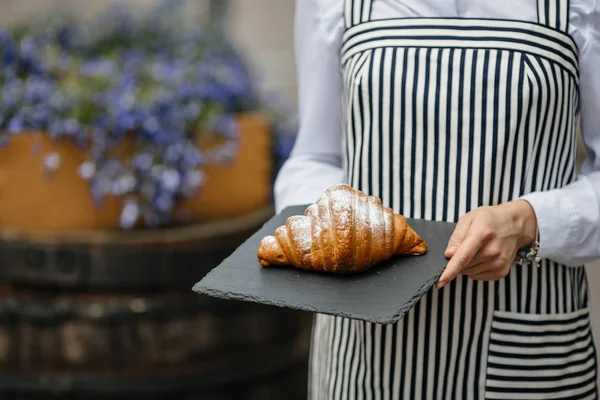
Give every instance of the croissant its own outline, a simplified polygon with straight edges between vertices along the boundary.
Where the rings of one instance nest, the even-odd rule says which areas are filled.
[[[425,253],[427,249],[426,243],[409,225],[402,215],[396,214],[388,207],[383,206],[380,199],[374,196],[369,196],[345,184],[340,184],[328,188],[315,204],[310,205],[302,216],[292,216],[287,219],[285,225],[278,227],[272,236],[267,236],[262,239],[258,248],[258,261],[264,267],[279,265],[289,265],[298,269],[341,274],[360,273],[396,255],[419,255]]]

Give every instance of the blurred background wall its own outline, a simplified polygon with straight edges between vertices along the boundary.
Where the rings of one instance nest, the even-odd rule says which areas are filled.
[[[215,0],[225,5],[226,15],[224,20],[227,32],[235,41],[252,64],[259,78],[263,80],[264,85],[280,91],[293,108],[296,103],[296,89],[293,44],[293,26],[294,0]],[[84,18],[94,14],[116,0],[96,0],[92,1],[70,0],[0,0],[0,24],[4,24],[48,10],[59,8],[75,10]],[[592,289],[592,308],[594,316],[596,334],[600,343],[600,262],[587,268]],[[188,0],[191,18],[202,18],[208,15],[211,0]],[[156,4],[156,0],[128,0],[129,3],[138,6],[141,12],[147,7]],[[580,158],[585,153],[580,150]]]
[[[213,0],[214,4],[226,11],[224,21],[227,35],[232,38],[254,66],[255,72],[265,85],[279,91],[293,107],[296,101],[295,74],[293,54],[293,24],[294,0]],[[0,0],[0,24],[6,24],[18,20],[31,17],[49,10],[63,9],[75,11],[84,19],[96,14],[108,5],[123,0],[51,0]],[[208,17],[212,0],[186,0],[189,12],[185,13],[189,19],[198,20]],[[157,4],[160,0],[127,0],[127,4],[132,4],[142,12],[146,9]]]

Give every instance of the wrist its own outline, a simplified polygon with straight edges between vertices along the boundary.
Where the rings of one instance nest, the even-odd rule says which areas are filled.
[[[531,245],[537,239],[538,226],[536,214],[532,205],[527,200],[516,200],[510,203],[511,207],[511,216],[518,230],[518,242],[520,249]]]

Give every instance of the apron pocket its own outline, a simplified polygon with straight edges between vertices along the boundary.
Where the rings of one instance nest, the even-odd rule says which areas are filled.
[[[596,399],[596,357],[591,328],[588,308],[565,314],[538,315],[496,311],[493,316],[490,337],[486,378],[486,399]]]

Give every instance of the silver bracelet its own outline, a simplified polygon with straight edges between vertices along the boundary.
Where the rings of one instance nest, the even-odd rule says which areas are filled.
[[[536,233],[536,237],[532,244],[527,248],[520,249],[517,254],[516,259],[516,264],[522,266],[527,266],[535,263],[539,268],[539,264],[541,260],[538,255],[539,247],[540,247],[539,240],[539,229]]]

